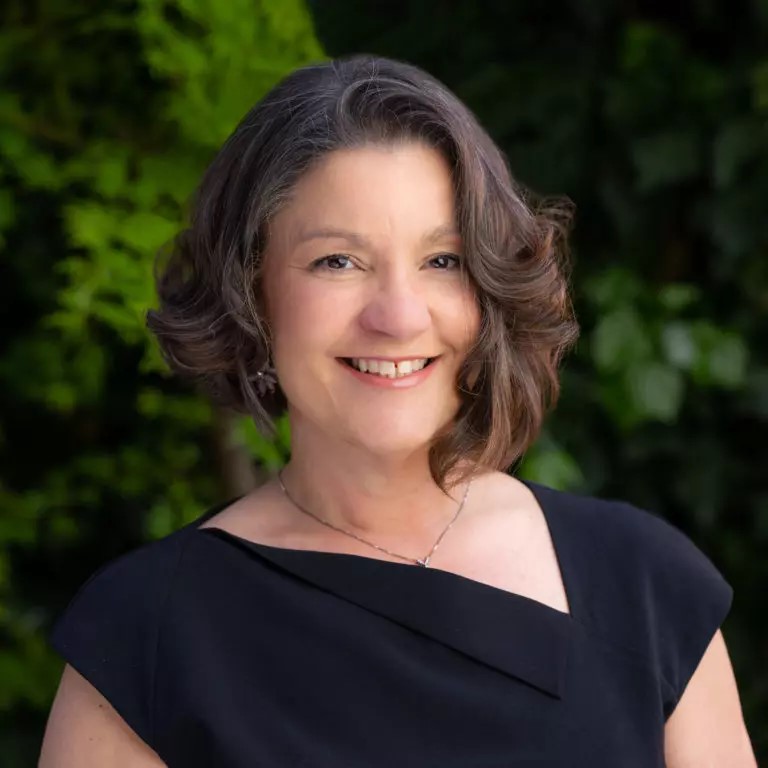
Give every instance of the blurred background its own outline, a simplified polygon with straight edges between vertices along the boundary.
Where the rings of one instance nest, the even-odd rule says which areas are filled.
[[[153,255],[179,229],[199,174],[243,113],[291,68],[326,57],[366,51],[412,61],[440,78],[470,105],[508,155],[517,178],[541,194],[566,194],[576,203],[573,285],[583,337],[564,365],[562,401],[517,471],[547,484],[630,501],[667,517],[705,551],[735,589],[734,607],[724,626],[758,760],[768,756],[768,308],[768,2],[694,0],[684,4],[598,0],[559,2],[283,0],[5,0],[0,11],[0,675],[0,765],[32,767],[62,664],[45,643],[52,622],[83,581],[104,562],[197,516],[209,505],[245,490],[283,462],[289,446],[285,423],[275,443],[258,435],[248,420],[214,408],[193,390],[169,377],[144,326],[144,312],[154,304]]]

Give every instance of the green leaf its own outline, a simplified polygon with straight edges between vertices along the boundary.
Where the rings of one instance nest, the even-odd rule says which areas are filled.
[[[682,404],[684,385],[683,377],[678,370],[662,363],[652,362],[641,366],[633,366],[627,369],[626,376],[627,388],[635,407],[639,413],[648,418],[671,422],[676,418]]]
[[[733,333],[723,332],[714,341],[708,352],[708,366],[711,379],[714,383],[730,388],[735,388],[741,386],[745,379],[748,357],[747,349],[741,337]]]
[[[114,235],[128,245],[147,258],[135,264],[145,275],[151,273],[152,260],[156,251],[173,237],[180,227],[181,222],[176,220],[170,220],[163,216],[146,211],[141,210],[122,215],[117,221]]]
[[[602,271],[597,275],[586,281],[584,291],[587,297],[602,311],[628,306],[635,305],[644,292],[644,288],[636,274],[624,268],[612,267]]]
[[[674,366],[682,370],[689,370],[694,365],[699,353],[694,333],[690,324],[683,322],[671,322],[664,326],[662,333],[662,346],[666,360]]]
[[[526,454],[519,469],[519,475],[524,478],[563,490],[578,490],[584,487],[585,479],[577,462],[569,453],[548,440],[544,440],[532,447]]]
[[[257,461],[266,469],[273,472],[279,469],[286,463],[287,457],[282,441],[276,442],[269,439],[258,431],[253,421],[250,417],[245,416],[237,421],[237,434]]]
[[[653,345],[647,329],[635,309],[625,308],[608,313],[599,320],[591,337],[592,357],[598,369],[607,372],[618,372],[630,365],[647,359],[652,355]]]
[[[699,321],[691,327],[700,353],[692,370],[695,380],[702,385],[710,385],[734,388],[742,385],[746,377],[748,358],[748,351],[741,337],[736,333],[718,328],[707,321]]]
[[[669,284],[662,286],[658,293],[658,300],[662,307],[671,312],[677,313],[692,306],[700,299],[701,292],[697,287],[687,284],[677,283],[679,284]]]
[[[97,203],[88,201],[71,205],[65,211],[67,226],[74,244],[97,251],[108,246],[114,234],[114,217],[109,209]]]

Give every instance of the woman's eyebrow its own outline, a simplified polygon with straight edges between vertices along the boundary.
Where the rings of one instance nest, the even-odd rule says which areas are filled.
[[[300,232],[295,241],[295,246],[314,239],[342,239],[357,247],[369,249],[373,247],[370,239],[363,235],[346,229],[334,227],[323,227],[316,229]],[[448,237],[459,237],[460,233],[454,224],[444,224],[437,227],[423,236],[422,241],[426,243],[433,243]]]
[[[372,248],[370,240],[363,235],[349,230],[333,227],[325,227],[321,228],[300,232],[295,241],[295,246],[314,239],[343,239],[356,246],[362,248]]]
[[[460,237],[461,235],[458,229],[454,224],[448,223],[437,227],[422,238],[425,243],[432,243],[451,237]]]

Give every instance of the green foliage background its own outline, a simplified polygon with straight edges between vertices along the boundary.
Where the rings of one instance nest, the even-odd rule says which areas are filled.
[[[187,200],[207,161],[247,108],[290,68],[328,56],[369,51],[414,61],[446,82],[471,106],[508,154],[517,177],[541,193],[566,193],[577,203],[574,284],[583,337],[564,369],[562,402],[519,471],[548,484],[624,498],[664,514],[707,552],[735,588],[735,606],[724,627],[758,757],[768,757],[768,686],[765,600],[768,530],[768,215],[768,2],[689,3],[684,13],[662,4],[583,0],[554,4],[421,0],[404,3],[280,0],[122,0],[31,3],[9,0],[0,12],[0,463],[0,762],[10,767],[33,765],[61,663],[45,645],[51,622],[82,581],[100,564],[151,537],[162,536],[238,488],[226,452],[245,445],[261,471],[275,469],[288,452],[284,426],[275,445],[168,377],[142,320],[153,300],[153,255],[181,225]]]

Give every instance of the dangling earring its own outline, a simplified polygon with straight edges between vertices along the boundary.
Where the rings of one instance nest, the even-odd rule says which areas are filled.
[[[276,370],[271,366],[269,358],[264,366],[256,373],[256,386],[259,397],[263,397],[268,393],[273,394],[277,383]]]

